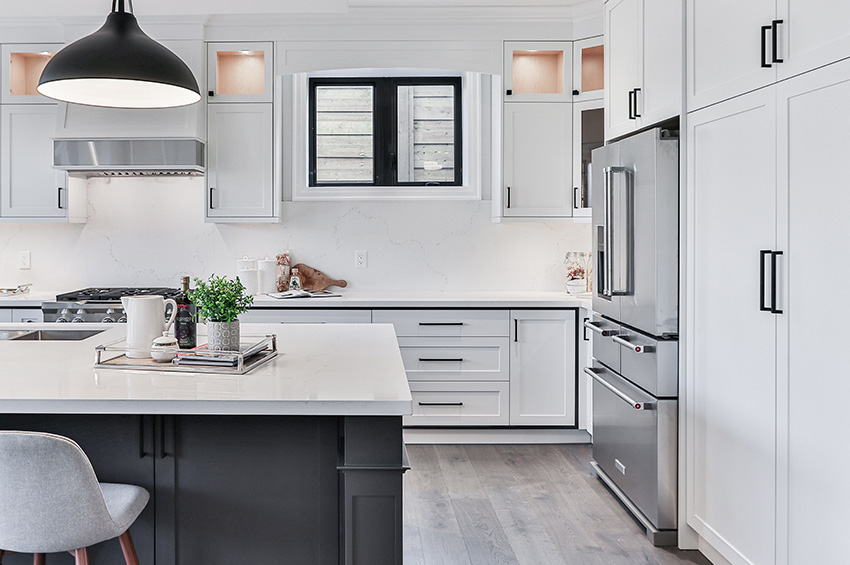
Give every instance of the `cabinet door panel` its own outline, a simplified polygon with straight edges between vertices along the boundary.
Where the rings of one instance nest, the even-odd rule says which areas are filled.
[[[850,194],[835,178],[846,158],[846,136],[850,126],[850,115],[845,108],[850,95],[850,62],[845,61],[778,84],[779,163],[783,163],[779,175],[780,202],[787,202],[787,223],[779,225],[780,247],[786,251],[780,271],[788,276],[786,314],[780,317],[780,353],[780,371],[787,361],[787,373],[779,372],[779,414],[787,417],[787,442],[781,433],[779,469],[787,468],[787,480],[780,474],[780,503],[787,491],[788,563],[837,563],[846,560],[846,514],[850,499],[845,473],[850,464],[850,445],[840,436],[850,423],[845,401],[850,395],[850,381],[845,376],[844,344],[841,333],[817,331],[827,318],[839,319],[847,310],[846,305],[824,289],[850,279],[850,263],[846,259],[846,213],[850,206]]]
[[[778,17],[784,22],[779,25],[781,41],[781,58],[785,61],[777,67],[779,79],[790,77],[845,58],[850,57],[850,28],[847,24],[850,19],[850,3],[831,0],[778,0]]]
[[[65,196],[57,183],[64,174],[53,169],[53,143],[52,138],[55,125],[56,105],[3,105],[0,120],[0,146],[0,192],[2,196],[0,211],[3,217],[22,218],[44,217],[49,218],[60,218],[66,216]]]
[[[611,0],[605,4],[605,54],[606,60],[605,67],[606,79],[605,83],[606,139],[620,136],[632,131],[638,126],[637,121],[630,116],[630,93],[641,86],[641,45],[642,9],[640,0]]]
[[[535,101],[539,102],[572,101],[572,63],[573,51],[571,42],[511,42],[505,42],[504,51],[504,77],[505,83],[504,102],[520,102]]]
[[[512,317],[515,321],[515,334],[511,343],[510,409],[510,425],[549,425],[572,426],[576,425],[577,354],[576,311],[512,311]]]
[[[691,111],[772,83],[776,80],[776,66],[761,68],[761,27],[770,25],[775,16],[775,0],[750,0],[743,2],[736,0],[687,0],[687,68],[688,110]],[[770,58],[769,33],[766,57]]]
[[[637,99],[637,106],[640,114],[642,126],[657,123],[681,114],[682,96],[682,54],[681,49],[682,5],[680,0],[649,0],[643,2],[642,59],[642,87]]]
[[[731,562],[774,563],[775,522],[776,360],[776,315],[759,310],[760,286],[759,250],[776,248],[776,222],[775,91],[767,88],[694,113],[689,119],[688,144],[689,225],[688,406],[688,523]],[[735,292],[729,292],[729,279],[734,280]]]
[[[207,214],[209,218],[271,217],[273,213],[273,197],[272,174],[273,168],[272,139],[272,104],[217,104],[208,106],[208,123],[209,127],[207,183]]]
[[[259,102],[272,103],[273,73],[273,42],[229,43],[208,43],[207,76],[207,87],[208,103]]]
[[[505,130],[504,147],[504,173],[506,189],[509,193],[505,200],[504,215],[508,217],[569,217],[572,213],[572,198],[571,193],[572,105],[559,103],[512,103],[504,105]]]

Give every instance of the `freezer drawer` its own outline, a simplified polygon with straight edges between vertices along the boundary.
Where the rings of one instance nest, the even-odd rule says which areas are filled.
[[[616,371],[620,371],[620,346],[613,341],[613,337],[619,335],[621,331],[620,325],[597,314],[593,314],[592,319],[585,322],[585,327],[592,332],[592,345],[593,357],[599,360],[607,366]]]
[[[599,360],[654,396],[663,397],[678,397],[678,340],[658,340],[651,336],[626,327],[621,327],[620,332],[611,338],[611,342],[619,348],[619,367],[609,364],[603,358]]]
[[[676,529],[677,485],[677,399],[657,400],[598,363],[594,363],[594,368],[586,370],[593,378],[593,457],[598,465],[648,520],[659,530]]]

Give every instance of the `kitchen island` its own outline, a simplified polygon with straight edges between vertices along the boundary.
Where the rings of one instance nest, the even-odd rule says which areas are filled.
[[[295,326],[243,324],[243,335],[276,333],[279,353],[273,360],[244,375],[230,375],[93,368],[95,346],[121,338],[125,328],[116,326],[82,341],[0,341],[0,428],[50,431],[71,437],[86,451],[101,481],[135,483],[148,489],[153,499],[131,530],[141,563],[171,564],[294,563],[401,563],[401,477],[406,467],[402,437],[402,416],[411,412],[411,397],[396,339],[390,325],[307,325]],[[121,563],[119,544],[107,542],[91,549],[93,563]],[[27,556],[15,555],[4,558],[4,565],[32,562]],[[50,562],[62,563],[66,555],[54,555]]]

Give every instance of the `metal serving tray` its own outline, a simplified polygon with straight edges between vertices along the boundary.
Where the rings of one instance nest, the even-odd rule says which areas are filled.
[[[235,375],[244,374],[269,361],[277,355],[276,335],[270,334],[263,336],[242,336],[241,352],[227,352],[198,349],[177,351],[178,357],[192,356],[199,362],[195,364],[176,364],[177,358],[170,362],[158,362],[150,358],[135,358],[127,357],[127,352],[142,351],[149,353],[150,349],[129,348],[123,338],[103,345],[98,345],[95,349],[94,368],[200,373]],[[232,360],[233,366],[218,364],[222,359]],[[203,364],[204,358],[209,358],[209,364]]]

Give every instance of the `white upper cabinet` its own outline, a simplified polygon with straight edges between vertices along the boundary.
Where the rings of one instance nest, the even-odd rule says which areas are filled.
[[[55,123],[56,109],[55,105],[3,105],[0,114],[0,198],[0,215],[4,218],[66,218],[68,198],[65,182],[66,173],[52,169],[53,157],[53,144],[52,137]]]
[[[772,83],[776,80],[776,66],[772,61],[772,22],[776,16],[775,0],[688,0],[687,11],[687,55],[688,59],[687,94],[688,112]]]
[[[257,102],[272,103],[273,68],[273,42],[232,43],[217,43],[208,43],[207,103]]]
[[[605,74],[604,69],[604,37],[598,36],[573,42],[573,102],[596,99],[602,99],[603,95]]]
[[[273,113],[271,104],[217,104],[208,106],[208,125],[209,139],[207,145],[207,218],[213,221],[246,221],[265,219],[269,221],[274,217],[276,199],[273,183]]]
[[[503,68],[505,89],[504,102],[552,102],[556,101],[567,102],[572,101],[572,63],[573,59],[572,42],[518,42],[510,41],[504,43],[504,57]]]
[[[572,216],[572,104],[552,103],[504,103],[504,183],[502,199],[502,216],[507,217],[526,217],[547,218]]]
[[[31,104],[35,103],[48,104],[53,104],[57,102],[40,94],[36,90],[42,72],[47,63],[63,45],[51,43],[49,44],[2,44],[2,63],[0,67],[2,71],[0,103],[9,104]]]
[[[681,4],[677,0],[609,0],[605,5],[605,77],[606,139],[616,138],[676,116],[680,114],[682,93],[681,73]]]
[[[573,180],[572,191],[573,217],[591,217],[591,152],[595,149],[604,145],[604,112],[603,103],[601,99],[573,103]]]
[[[783,21],[778,26],[779,55],[783,62],[777,65],[778,78],[781,79],[805,72],[850,56],[850,3],[845,1],[827,0],[777,0],[777,20]]]
[[[688,0],[687,43],[688,71],[687,83],[689,112],[703,107],[814,69],[850,56],[850,3],[831,0],[752,0],[745,2],[734,0]]]

